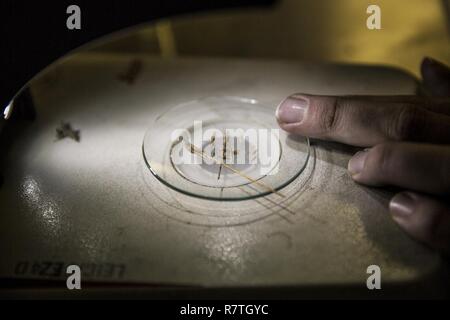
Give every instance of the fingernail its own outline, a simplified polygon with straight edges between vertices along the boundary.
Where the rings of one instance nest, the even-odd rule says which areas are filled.
[[[364,150],[366,151],[361,151],[355,154],[350,160],[348,166],[348,170],[353,177],[361,173],[364,167],[365,161],[367,157],[368,153],[368,150]]]
[[[302,121],[309,106],[309,101],[305,97],[298,95],[293,95],[282,102],[277,109],[276,116],[279,121],[283,123],[289,124],[298,123],[302,122]]]
[[[413,198],[408,193],[404,192],[397,195],[392,199],[389,206],[391,214],[395,217],[402,218],[409,216],[413,213],[414,209],[414,205],[415,203]]]

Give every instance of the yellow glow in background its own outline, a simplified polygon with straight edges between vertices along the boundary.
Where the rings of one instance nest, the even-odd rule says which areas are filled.
[[[107,46],[101,50],[140,51],[162,54],[165,58],[177,55],[289,59],[396,65],[418,75],[420,60],[427,55],[450,64],[449,40],[444,1],[440,0],[309,0],[281,0],[276,6],[266,9],[245,9],[201,14],[174,18],[140,30],[116,43]],[[367,7],[372,4],[380,5],[382,12],[382,30],[368,30],[366,26]]]

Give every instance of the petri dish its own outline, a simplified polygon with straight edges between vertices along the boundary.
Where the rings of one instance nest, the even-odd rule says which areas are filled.
[[[271,195],[283,197],[282,189],[296,179],[304,170],[310,157],[310,144],[308,138],[290,135],[280,129],[275,118],[274,108],[262,104],[254,99],[239,97],[208,97],[177,105],[159,116],[153,121],[145,135],[142,148],[144,159],[149,171],[162,183],[174,190],[198,198],[221,201],[241,201]]]

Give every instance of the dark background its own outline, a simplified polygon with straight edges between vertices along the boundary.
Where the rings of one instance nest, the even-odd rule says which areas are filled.
[[[31,78],[48,65],[68,52],[92,40],[115,31],[162,17],[171,16],[184,13],[225,8],[270,4],[273,0],[172,0],[158,1],[127,0],[89,1],[85,0],[69,1],[65,0],[49,1],[1,0],[0,5],[0,37],[1,41],[0,62],[0,106],[2,110],[7,106],[14,96]],[[82,29],[74,31],[66,29],[66,21],[68,16],[66,12],[67,7],[73,4],[80,6],[82,10]]]

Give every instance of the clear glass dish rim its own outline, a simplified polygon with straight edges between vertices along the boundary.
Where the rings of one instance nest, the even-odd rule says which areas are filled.
[[[167,181],[156,172],[155,172],[145,154],[145,141],[148,131],[147,129],[142,145],[142,154],[146,165],[155,178],[163,184],[171,189],[183,194],[200,199],[214,201],[234,202],[251,200],[267,196],[273,194],[273,191],[266,191],[253,195],[238,198],[206,196],[184,190]],[[170,112],[179,107],[198,101],[216,98],[223,99],[230,99],[254,105],[259,104],[258,100],[249,98],[234,96],[207,96],[176,105],[158,116],[152,123],[156,122]],[[307,148],[307,155],[302,167],[299,169],[297,173],[285,182],[277,187],[272,189],[277,192],[280,191],[297,179],[304,170],[309,162],[311,154],[311,146],[310,139],[305,136]],[[260,108],[267,108],[263,104]]]

